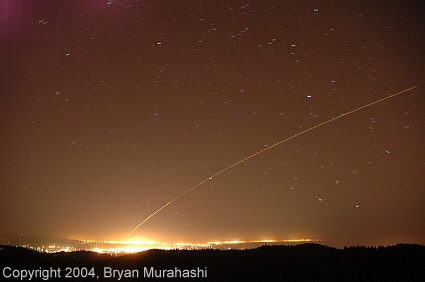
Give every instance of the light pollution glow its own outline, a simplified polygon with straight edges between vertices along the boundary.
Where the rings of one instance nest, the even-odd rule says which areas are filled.
[[[125,254],[141,252],[153,249],[170,250],[191,250],[214,249],[221,249],[220,246],[257,243],[258,244],[281,244],[304,243],[322,242],[327,240],[317,239],[291,239],[279,240],[268,239],[264,240],[240,240],[222,241],[218,241],[203,243],[192,243],[178,242],[170,243],[166,242],[144,241],[105,241],[101,244],[110,245],[114,245],[117,247],[97,247],[90,250],[98,253],[117,254]],[[236,247],[231,249],[240,249]],[[230,249],[228,246],[226,249]],[[245,249],[243,246],[241,249]]]
[[[281,240],[266,239],[262,240],[241,240],[219,241],[215,241],[203,243],[173,242],[145,241],[141,240],[123,241],[77,240],[79,245],[79,247],[56,244],[46,246],[41,246],[21,245],[21,246],[41,252],[51,253],[79,251],[90,251],[103,254],[118,255],[129,254],[141,252],[154,249],[165,250],[195,250],[212,249],[227,250],[231,249],[235,250],[240,249],[250,249],[269,244],[274,245],[288,245],[302,243],[318,243],[327,241],[322,239],[285,239]]]

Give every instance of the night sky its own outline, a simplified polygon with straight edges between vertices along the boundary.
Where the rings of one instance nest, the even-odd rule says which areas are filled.
[[[338,119],[277,146],[240,164],[209,180],[172,203],[136,230],[130,237],[162,241],[192,241],[317,238],[326,239],[329,245],[382,245],[400,243],[425,243],[425,101],[424,97],[425,65],[425,5],[420,1],[163,1],[143,0],[9,1],[0,1],[1,38],[0,163],[0,235],[22,234],[83,239],[124,239],[134,227],[166,203],[197,184],[229,166],[288,137],[361,106],[414,86],[417,88]]]

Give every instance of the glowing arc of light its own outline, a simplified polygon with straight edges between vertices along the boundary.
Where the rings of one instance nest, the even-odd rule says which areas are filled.
[[[367,104],[333,118],[309,128],[291,136],[276,143],[265,148],[225,168],[206,179],[197,184],[179,195],[171,200],[151,214],[134,228],[127,236],[129,236],[143,224],[166,207],[186,194],[210,180],[228,170],[254,157],[283,143],[315,129],[329,123],[353,113],[365,108],[373,105],[401,94],[409,91],[413,89],[417,88],[417,85],[388,96]]]

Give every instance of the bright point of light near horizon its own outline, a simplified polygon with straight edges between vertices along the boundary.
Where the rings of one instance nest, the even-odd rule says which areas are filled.
[[[245,250],[247,244],[257,244],[259,247],[263,244],[282,244],[305,243],[310,243],[314,242],[318,243],[326,241],[322,239],[290,239],[280,240],[266,239],[264,240],[239,240],[219,241],[215,241],[203,243],[173,242],[174,243],[166,242],[144,241],[104,241],[101,243],[105,246],[92,248],[91,251],[102,253],[114,254],[135,253],[145,251],[152,249],[173,250],[191,250],[214,249],[222,249],[218,246],[226,246],[226,249],[233,245],[236,249],[240,248]],[[115,247],[110,246],[115,244]]]
[[[260,247],[266,245],[287,245],[307,243],[323,243],[327,241],[326,239],[307,239],[290,239],[276,240],[272,239],[252,240],[234,240],[216,241],[201,243],[181,242],[166,242],[139,240],[125,240],[121,241],[113,240],[102,241],[94,240],[76,240],[72,245],[60,244],[55,244],[45,247],[42,245],[37,245],[33,246],[29,245],[23,245],[21,246],[44,253],[70,252],[77,251],[90,251],[103,254],[118,255],[141,252],[154,249],[169,250],[192,250],[215,249],[220,250],[237,249],[248,249]]]

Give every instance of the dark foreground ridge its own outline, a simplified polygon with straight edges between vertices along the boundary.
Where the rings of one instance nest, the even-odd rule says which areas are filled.
[[[345,281],[349,280],[370,281],[425,281],[425,245],[400,244],[393,246],[373,248],[361,247],[347,247],[343,249],[338,249],[316,244],[303,244],[294,246],[263,246],[255,249],[245,250],[203,250],[199,251],[179,250],[151,250],[134,254],[116,257],[83,251],[68,253],[45,254],[18,247],[0,245],[0,251],[1,281],[13,280],[13,275],[21,275],[21,270],[39,270],[38,279],[26,277],[23,281],[84,281],[90,280],[103,281],[121,281],[152,280],[172,280],[171,276],[195,278],[211,281],[286,281]],[[51,270],[61,269],[60,277]],[[46,275],[44,280],[41,276],[42,269]],[[67,273],[74,278],[65,278]],[[157,278],[159,273],[163,279]],[[22,276],[15,279],[20,281]]]

